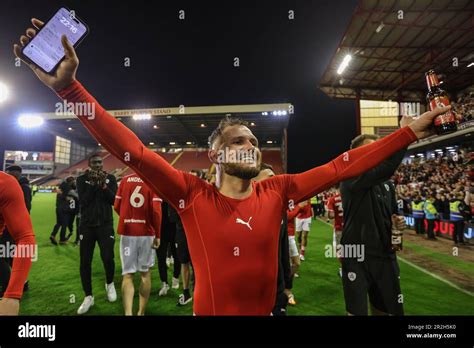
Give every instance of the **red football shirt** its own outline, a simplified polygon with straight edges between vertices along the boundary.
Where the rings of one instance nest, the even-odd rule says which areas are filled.
[[[374,167],[391,155],[417,139],[413,131],[407,127],[393,133],[376,142],[351,150],[326,164],[296,175],[277,175],[264,181],[252,183],[252,193],[245,199],[236,199],[225,196],[214,186],[195,176],[176,169],[160,156],[145,146],[133,132],[103,109],[77,80],[57,94],[68,102],[94,104],[96,112],[92,115],[83,113],[78,114],[78,118],[101,145],[136,172],[150,188],[177,210],[182,219],[196,276],[194,311],[196,315],[269,315],[275,303],[278,261],[279,236],[282,217],[286,212],[290,201],[299,202],[307,199],[341,181],[357,176]]]
[[[307,205],[300,209],[300,211],[298,215],[297,216],[298,219],[302,219],[311,218],[312,216],[312,209],[309,199],[307,203]]]
[[[334,229],[337,231],[342,231],[343,227],[343,214],[342,201],[339,192],[328,199],[327,205],[328,211],[330,211],[334,212]]]
[[[148,187],[139,176],[134,174],[123,177],[118,189],[114,205],[114,209],[119,215],[118,234],[128,236],[151,236],[160,237],[161,217],[161,199],[155,194]]]
[[[18,299],[22,298],[24,284],[27,280],[35,250],[35,240],[31,220],[25,205],[23,192],[17,180],[13,177],[3,172],[0,172],[0,236],[6,226],[9,232],[16,244],[16,253],[13,259],[13,263],[10,280],[7,288],[4,293],[4,297]]]
[[[295,219],[297,215],[298,215],[302,208],[298,205],[296,205],[293,210],[288,210],[287,213],[287,228],[288,236],[295,236]]]

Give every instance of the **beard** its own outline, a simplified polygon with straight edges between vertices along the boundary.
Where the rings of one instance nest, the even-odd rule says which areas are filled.
[[[227,163],[222,165],[223,167],[224,172],[229,175],[238,177],[239,178],[245,180],[249,180],[259,175],[260,171],[260,163],[255,166],[244,166],[239,164],[233,163]]]

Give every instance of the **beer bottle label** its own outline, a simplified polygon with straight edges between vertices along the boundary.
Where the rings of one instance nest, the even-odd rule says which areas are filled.
[[[450,110],[445,113],[440,115],[435,118],[434,123],[436,126],[447,123],[455,122],[455,117],[454,113]],[[431,110],[433,110],[438,107],[450,106],[450,102],[448,98],[444,96],[434,97],[430,102],[430,106]]]
[[[391,243],[392,241],[392,250],[397,251],[401,251],[402,249],[403,237],[403,233],[400,231],[396,230],[392,230]]]

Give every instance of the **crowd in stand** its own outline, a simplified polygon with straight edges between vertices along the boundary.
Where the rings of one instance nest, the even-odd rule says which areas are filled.
[[[452,103],[453,109],[458,119],[458,123],[462,123],[474,120],[474,91],[459,97],[456,101]]]
[[[444,157],[444,158],[429,159],[423,160],[416,160],[410,163],[401,164],[394,177],[394,181],[397,186],[397,192],[401,198],[412,197],[415,193],[419,193],[424,197],[432,193],[448,197],[452,194],[468,189],[469,181],[465,172],[465,168],[461,161],[462,157],[455,161],[451,158]]]
[[[440,157],[433,159],[417,160],[404,164],[400,165],[394,177],[394,181],[396,185],[399,199],[403,200],[403,212],[410,213],[411,202],[418,196],[424,199],[433,196],[437,201],[437,210],[441,217],[449,215],[449,201],[462,194],[466,205],[474,207],[474,199],[471,203],[471,193],[472,183],[470,179],[468,169],[464,163],[464,157],[460,154],[456,156]]]
[[[401,214],[414,216],[415,224],[415,231],[419,234],[424,234],[425,230],[424,218],[427,220],[427,235],[429,239],[435,240],[434,227],[436,221],[449,221],[454,225],[453,240],[455,244],[464,244],[464,236],[465,222],[471,221],[474,211],[474,187],[472,183],[472,167],[461,153],[452,152],[449,156],[441,156],[429,159],[418,159],[401,165],[394,176],[399,204],[399,210]]]

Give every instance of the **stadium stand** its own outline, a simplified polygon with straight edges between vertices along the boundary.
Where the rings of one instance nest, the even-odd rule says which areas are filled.
[[[206,172],[210,169],[211,165],[208,155],[207,149],[186,149],[182,151],[170,153],[156,152],[162,157],[178,169],[184,171],[197,170]],[[116,158],[107,152],[103,151],[98,153],[103,157],[104,163],[104,170],[114,175],[118,178],[121,178],[132,173],[131,169],[125,166]],[[60,172],[57,176],[53,177],[41,184],[41,186],[58,186],[68,175],[77,176],[84,172],[88,166],[88,159],[85,159]],[[276,149],[262,149],[262,160],[272,166],[277,174],[284,174],[281,152]]]

